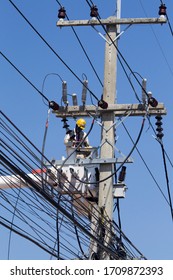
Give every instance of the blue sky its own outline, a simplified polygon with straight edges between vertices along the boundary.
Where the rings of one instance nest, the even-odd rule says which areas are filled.
[[[122,228],[125,233],[148,259],[173,259],[173,225],[169,207],[136,151],[133,154],[134,164],[128,164],[126,182],[128,188],[125,199],[121,203],[121,212]],[[9,1],[1,0],[0,7],[1,43],[1,52],[42,92],[49,99],[61,104],[61,81],[57,75],[49,75],[45,81],[43,89],[43,82],[46,75],[52,73],[60,75],[62,79],[67,81],[69,94],[76,93],[79,101],[82,88],[80,83],[38,36],[15,9]],[[168,24],[161,25],[132,25],[121,37],[118,44],[119,49],[134,72],[147,79],[147,91],[151,91],[158,101],[164,103],[167,110],[167,115],[163,117],[164,139],[165,150],[173,162],[173,151],[172,147],[173,139],[172,129],[173,111],[173,96],[172,92],[173,84],[173,38]],[[71,28],[57,28],[56,23],[59,6],[56,0],[46,1],[29,1],[13,0],[15,4],[25,16],[58,54],[77,75],[81,79],[84,72],[89,82],[89,87],[99,99],[102,93],[102,88],[73,33]],[[37,147],[41,150],[47,112],[47,108],[38,92],[1,56],[0,74],[1,109],[30,139]],[[167,197],[167,191],[161,150],[159,145],[153,136],[153,132],[147,120],[138,148],[164,193]],[[76,31],[100,77],[103,82],[104,66],[104,53],[105,41],[90,27],[77,27]],[[46,157],[60,159],[65,153],[65,148],[63,143],[64,133],[61,121],[51,114],[46,146]],[[122,1],[122,17],[158,17],[159,0],[148,1],[140,0]],[[11,258],[15,259],[26,258],[46,259],[47,255],[39,249],[29,243],[26,244],[28,250],[22,251],[23,241],[12,233],[11,252]],[[118,62],[117,79],[117,102],[125,104],[138,102],[120,64]],[[88,19],[90,11],[87,3],[83,0],[68,1],[62,0],[61,4],[66,8],[69,19]],[[126,156],[133,145],[121,125],[117,130],[117,148],[121,150]],[[115,14],[116,6],[116,1],[111,0],[107,1],[93,1],[98,6],[100,17],[105,18]],[[125,123],[134,141],[138,134],[142,120],[141,117],[129,117]],[[0,259],[7,259],[9,232],[1,227],[0,232],[2,247],[0,254]],[[90,137],[90,145],[97,146],[100,142],[100,128],[96,123]],[[171,0],[165,1],[170,22],[173,29],[173,4]],[[168,161],[167,163],[172,199],[173,201],[173,176],[172,167]],[[129,75],[138,95],[141,96],[141,89],[127,69]],[[91,127],[91,119],[87,119],[87,128]],[[71,128],[75,124],[74,120],[70,120]],[[151,121],[155,127],[155,118],[153,117]],[[92,103],[88,95],[87,104]],[[104,34],[102,27],[97,29]],[[121,31],[126,28],[122,24]]]

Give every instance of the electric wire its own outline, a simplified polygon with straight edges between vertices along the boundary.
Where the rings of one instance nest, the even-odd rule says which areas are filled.
[[[49,99],[35,86],[22,72],[8,59],[1,51],[0,53],[7,62],[21,75],[34,89],[41,95],[43,99],[45,99],[48,103],[49,105]]]
[[[164,168],[165,172],[166,181],[168,196],[168,200],[166,197],[158,183],[155,178],[150,169],[145,161],[138,148],[136,146],[136,149],[145,166],[150,174],[152,178],[156,184],[159,190],[166,201],[170,207],[172,219],[173,221],[173,210],[171,197],[170,188],[169,182],[168,173],[166,162],[165,150],[164,149],[163,142],[158,140],[159,144],[160,142],[162,152]],[[124,123],[122,124],[128,135],[132,142],[133,144],[134,142]],[[156,134],[155,130],[154,131]]]
[[[172,36],[173,36],[173,29],[170,22],[167,11],[166,13],[166,17],[168,21],[169,28]],[[162,0],[159,1],[161,2],[159,3],[164,4]]]
[[[77,240],[80,250],[82,254],[85,258],[86,259],[87,258],[83,250],[80,240],[77,228],[74,223],[74,226],[76,234]],[[73,217],[75,219],[73,208],[73,204],[71,208]]]
[[[18,214],[15,214],[15,217],[20,220],[26,223],[27,226],[29,226],[28,230],[30,227],[35,234],[36,234],[37,238],[36,237],[34,238],[40,241],[40,243],[41,243],[50,248],[52,248],[44,241],[43,237],[44,239],[45,237],[51,241],[50,236],[50,234],[46,236],[44,231],[44,233],[42,233],[42,237],[40,236],[41,232],[33,226],[26,221],[27,220],[25,219],[29,217],[22,217],[27,215],[23,214],[25,213],[20,213],[19,209],[18,211],[17,209]],[[5,209],[13,214],[14,211],[13,206],[11,211],[8,207],[6,207],[2,204],[2,207],[5,208]],[[3,198],[4,196],[4,199],[7,203],[8,201],[8,206],[9,208],[9,204],[11,206],[13,205],[9,202],[7,198],[5,198],[5,196],[1,193],[1,198]],[[11,227],[11,231],[12,229],[14,227]],[[52,240],[53,242],[53,239]]]
[[[162,142],[162,140],[160,144],[161,146],[162,153],[164,168],[166,180],[167,189],[169,202],[171,212],[172,222],[173,220],[173,209],[171,195],[170,191],[170,187],[168,173],[167,167],[165,154],[164,147]]]
[[[135,246],[128,238],[124,233],[123,231],[119,229],[119,228],[115,221],[113,219],[113,224],[117,227],[119,231],[121,231],[121,233],[124,239],[125,237],[126,241],[128,241],[129,244],[142,256],[143,256],[144,259],[146,259],[143,255]]]
[[[168,204],[169,206],[169,202],[162,190],[159,184],[155,178],[149,167],[144,159],[137,146],[135,147],[137,148],[135,148],[141,159],[149,173],[155,183],[162,195],[165,200]],[[131,136],[127,128],[123,122],[122,124],[123,126],[130,139],[133,144],[134,144],[134,141]]]
[[[135,79],[144,91],[147,97],[149,97],[149,96],[145,89],[143,89],[142,85],[140,83],[135,74],[135,72],[133,72],[131,68],[127,62],[124,58],[122,54],[119,50],[118,48],[112,39],[104,26],[101,22],[100,20],[100,16],[98,15],[97,19],[98,19],[100,23],[107,35],[111,41],[112,43],[115,47],[118,53],[123,60],[133,76],[134,76]],[[171,214],[173,218],[173,216],[172,205],[170,193],[170,189],[169,184],[167,171],[165,163],[165,160],[164,162],[164,166],[166,178],[168,193],[169,200],[169,204],[171,208]],[[90,7],[91,9],[91,5],[88,0],[86,0],[87,3]],[[90,0],[90,2],[91,2],[93,6],[94,4],[93,5],[93,1]],[[164,3],[161,0],[162,4]]]
[[[21,232],[20,232],[18,227],[16,226],[17,229],[11,228],[11,226],[6,223],[3,220],[2,222],[2,218],[1,216],[0,225],[1,225],[8,229],[13,231],[15,233],[21,236],[21,237],[26,239],[30,241],[39,247],[43,250],[50,254],[53,254],[56,258],[57,256],[57,255],[53,253],[49,250],[43,246],[38,242],[37,242],[26,234],[24,234]]]
[[[1,193],[1,197],[3,197],[8,203],[12,208],[13,209],[12,213],[15,213],[13,212],[14,210],[18,213],[14,215],[16,216],[16,217],[27,224],[40,239],[42,242],[42,243],[46,244],[46,243],[43,239],[40,234],[41,233],[40,230],[36,229],[37,226],[38,227],[37,223],[30,218],[30,217],[23,213],[21,213],[21,211],[13,206],[9,200],[5,197],[3,193]],[[49,235],[51,234],[45,230],[45,227],[44,229],[39,226],[41,230],[42,229],[44,233],[44,234],[41,234],[45,237],[51,240],[50,237],[54,238],[52,237],[54,236]],[[31,222],[30,225],[28,221],[29,221]],[[48,233],[47,237],[45,234]],[[33,225],[31,225],[32,222]],[[34,227],[35,224],[36,227]]]
[[[39,186],[22,171],[21,171],[15,166],[10,162],[9,162],[7,158],[6,158],[2,155],[0,155],[1,160],[7,164],[13,169],[15,173],[19,174],[24,180],[33,186],[36,190],[40,191],[40,192],[43,196],[44,197],[54,206],[60,210],[69,220],[73,220],[80,229],[86,234],[97,242],[106,252],[111,253],[115,258],[116,256],[115,252],[114,252],[109,248],[104,245],[94,236],[84,227],[78,221],[73,219],[71,214],[66,211],[63,207],[59,205],[53,200],[51,198],[49,195],[41,190],[40,190]]]
[[[101,86],[103,87],[103,84],[93,64],[87,53],[87,52],[84,47],[74,27],[72,25],[71,28],[75,36],[83,51],[88,61],[96,76]],[[58,6],[62,7],[61,3],[57,0],[55,1],[60,5]],[[67,14],[66,12],[66,16],[68,20],[70,20]]]
[[[52,75],[59,77],[59,78],[61,81],[62,83],[63,81],[63,80],[59,74],[55,73],[48,73],[44,78],[42,85],[42,94],[44,92],[45,82],[49,75],[50,76],[54,76]]]
[[[14,210],[11,222],[11,229],[13,226],[14,221],[15,217],[15,214],[18,202],[20,196],[20,192],[21,190],[19,187],[18,194],[14,208]],[[8,247],[8,254],[7,258],[9,261],[10,257],[10,250],[11,240],[12,234],[12,230],[10,230],[9,238]]]
[[[124,160],[116,170],[116,171],[112,173],[112,174],[105,178],[101,180],[93,182],[85,182],[86,185],[87,184],[98,184],[103,182],[113,177],[121,168],[126,162],[129,157],[130,157],[137,145],[139,141],[142,134],[144,127],[144,125],[146,118],[144,115],[142,122],[140,130],[137,138],[132,148],[129,153]],[[76,179],[77,180],[82,183],[84,183],[84,182],[85,181],[81,180],[74,175],[73,175]]]
[[[47,46],[55,55],[62,63],[76,78],[83,86],[83,82],[77,75],[68,65],[55,50],[51,46],[37,30],[25,16],[20,10],[13,2],[14,1],[9,0],[9,1],[13,6],[16,10],[29,25],[40,38]],[[99,101],[98,97],[87,87],[87,89],[94,98],[98,101]]]
[[[145,89],[144,89],[142,85],[135,74],[135,73],[130,66],[117,46],[109,34],[107,30],[104,25],[105,24],[102,24],[100,15],[98,13],[97,19],[99,22],[104,31],[115,48],[119,56],[119,60],[121,58],[129,70],[130,72],[133,76],[136,81],[143,90],[144,91],[146,96],[149,98],[149,96]],[[94,5],[93,1],[90,0],[91,4],[90,4],[88,0],[85,0],[90,8],[91,8],[93,4]],[[129,79],[128,80],[129,82]]]
[[[38,204],[35,204],[34,206],[34,202],[31,195],[27,196],[29,195],[24,191],[24,193],[22,189],[20,189],[20,193],[22,197],[23,195],[25,199],[22,198],[17,195],[17,189],[16,192],[14,188],[12,188],[14,194],[10,194],[7,192],[3,191],[3,193],[7,196],[5,197],[9,197],[9,200],[12,201],[12,199],[10,197],[11,196],[15,198],[19,198],[19,200],[18,204],[20,208],[26,211],[26,212],[31,214],[42,221],[49,227],[52,229],[53,229],[53,225],[51,222],[47,220],[42,218],[39,214],[40,211],[45,213],[46,214],[51,217],[53,217],[53,213],[45,212],[45,210],[42,206],[42,208],[38,207]],[[9,189],[11,184],[11,183],[9,180]],[[27,207],[24,207],[24,205],[25,203]],[[15,193],[17,197],[14,196]],[[27,198],[27,202],[26,204],[26,200]],[[36,210],[32,209],[35,208]],[[30,205],[29,203],[30,200]]]
[[[27,170],[30,171],[32,170]]]
[[[149,124],[151,127],[155,135],[155,139],[157,140],[157,137],[155,129],[153,126],[153,124],[152,124],[150,119],[148,116],[148,120]],[[172,168],[173,168],[173,163],[165,149],[164,147],[164,152]],[[159,141],[158,141],[159,143],[161,142]],[[163,145],[163,142],[162,143]]]
[[[173,76],[173,70],[168,60],[164,51],[158,38],[155,31],[154,30],[153,26],[151,24],[149,25],[151,29],[157,43],[159,47],[163,57],[167,65],[171,75]],[[139,1],[144,12],[147,17],[148,17],[147,13],[141,0],[139,0]],[[163,4],[162,0],[161,3]]]
[[[126,78],[127,78],[134,93],[136,98],[140,104],[141,102],[140,98],[139,98],[134,86],[125,68],[118,54],[118,58],[119,62],[120,63],[123,70],[126,76]],[[136,73],[135,71],[134,73]]]
[[[170,163],[171,163],[171,167],[172,166],[172,162],[171,162],[169,157],[166,152],[164,147],[163,140],[158,137],[156,137],[156,139],[160,145],[162,154],[164,169],[166,181],[167,190],[168,194],[168,198],[169,202],[168,203],[170,207],[171,214],[172,220],[173,222],[173,209],[171,195],[170,191],[170,187],[168,173],[167,165],[166,161],[166,157],[168,158]],[[157,136],[156,132],[153,126],[150,121],[150,120],[149,118],[149,122],[156,136]]]
[[[42,151],[41,158],[41,171],[43,175],[44,168],[43,170],[44,164],[43,160],[44,161],[45,148],[46,142],[47,133],[48,133],[49,122],[50,108],[47,113],[47,117],[46,121],[44,134],[42,146],[42,150],[41,153]],[[44,189],[44,184],[43,177],[42,175],[42,186]]]

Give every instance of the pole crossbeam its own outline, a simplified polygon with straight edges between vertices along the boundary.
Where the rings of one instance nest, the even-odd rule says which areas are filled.
[[[61,20],[57,21],[57,26],[59,27],[78,26],[90,26],[99,25],[101,24],[107,26],[113,25],[115,26],[121,24],[161,24],[166,23],[167,21],[166,17],[164,18],[161,17],[157,18],[122,18],[110,17],[106,19],[102,19],[98,20],[97,19],[83,20],[69,20],[71,21]]]
[[[120,117],[124,116],[128,113],[130,112],[130,116],[143,116],[146,114],[145,107],[143,104],[109,104],[108,108],[106,110],[102,109],[99,107],[97,108],[93,105],[88,105],[82,106],[84,105],[78,106],[61,106],[60,105],[59,110],[53,110],[53,112],[58,118],[69,117],[88,117],[92,115],[95,116],[99,117],[103,114],[107,112],[114,112],[114,116],[116,117]],[[166,110],[163,103],[158,103],[157,107],[153,107],[149,106],[148,111],[148,115],[151,116],[162,115],[166,115]]]

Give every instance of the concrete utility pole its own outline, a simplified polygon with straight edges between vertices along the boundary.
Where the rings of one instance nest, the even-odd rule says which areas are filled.
[[[110,178],[104,181],[99,184],[99,203],[98,203],[100,210],[101,220],[104,220],[105,216],[109,222],[103,222],[103,228],[106,228],[105,236],[104,240],[105,244],[110,244],[111,240],[111,230],[109,221],[112,221],[113,217],[113,187],[114,177],[110,177],[114,171],[114,164],[104,164],[104,163],[100,165],[100,182],[109,176]],[[116,25],[109,25],[107,28],[107,40],[111,43],[106,43],[105,52],[104,82],[103,99],[109,104],[114,104],[116,99],[116,70],[117,52],[114,45],[109,38],[111,38],[113,42],[116,37]],[[115,119],[114,112],[103,111],[101,115],[102,129],[102,133],[101,142],[102,144],[100,152],[100,156],[102,159],[107,158],[114,158],[115,156],[114,152],[115,140],[115,134],[114,125]],[[106,254],[101,254],[100,258],[106,259],[110,257]]]
[[[100,178],[98,203],[100,214],[99,218],[103,227],[100,231],[104,232],[98,232],[98,237],[102,238],[103,244],[109,247],[111,247],[112,238],[111,223],[113,219],[113,190],[114,178],[111,176],[114,171],[114,165],[116,161],[114,152],[115,140],[115,132],[114,125],[116,116],[121,116],[128,111],[134,116],[145,115],[145,106],[137,104],[116,104],[116,77],[117,51],[116,47],[117,42],[115,39],[117,35],[117,26],[120,32],[119,26],[122,24],[161,24],[166,23],[166,18],[149,18],[121,19],[119,15],[118,17],[111,17],[107,19],[103,19],[99,20],[95,19],[87,20],[73,20],[71,21],[61,20],[57,22],[57,26],[61,27],[70,26],[91,26],[103,24],[107,30],[106,44],[105,49],[105,58],[104,79],[103,100],[108,103],[108,108],[104,110],[99,107],[97,113],[100,114],[102,125],[100,159],[98,159],[100,166]],[[58,111],[55,112],[57,117],[74,117],[88,116],[87,112],[93,113],[96,112],[96,108],[90,105],[86,106],[81,111],[81,106],[68,106],[68,108],[60,107]],[[156,108],[149,106],[149,115],[160,115],[167,114],[163,104],[159,103]],[[100,259],[111,259],[108,253],[98,246],[96,249],[97,257]],[[120,1],[117,0],[117,6],[120,10]],[[109,179],[102,181],[109,176]]]

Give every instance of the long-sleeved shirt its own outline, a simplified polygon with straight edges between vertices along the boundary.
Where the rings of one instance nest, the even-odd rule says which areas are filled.
[[[71,144],[72,147],[74,147],[78,146],[81,141],[85,138],[84,142],[80,145],[83,147],[88,147],[89,145],[89,141],[87,136],[86,138],[86,133],[82,130],[78,133],[76,133],[75,128],[73,132],[72,130],[72,133],[67,133],[64,139],[64,143],[67,147],[68,146]]]

